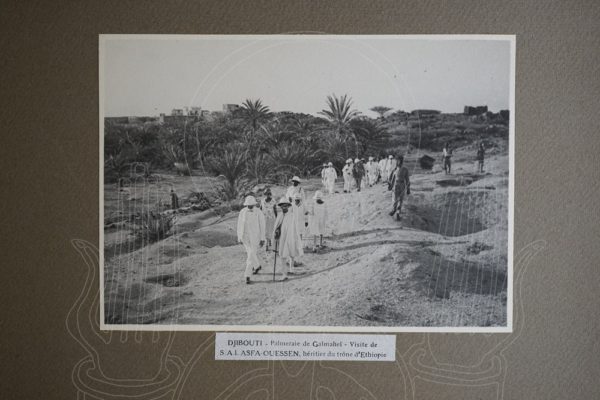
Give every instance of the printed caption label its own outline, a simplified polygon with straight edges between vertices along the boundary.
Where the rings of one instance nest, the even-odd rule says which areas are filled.
[[[255,333],[221,333],[217,332],[215,344],[215,360],[319,360],[342,361],[395,361],[395,351],[396,337],[392,335],[365,335],[343,334],[303,334]]]

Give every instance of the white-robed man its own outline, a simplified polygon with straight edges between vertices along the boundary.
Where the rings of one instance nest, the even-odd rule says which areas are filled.
[[[323,185],[324,190],[326,190],[327,189],[326,176],[328,166],[327,163],[323,163],[321,173],[321,181]]]
[[[367,182],[370,187],[371,187],[376,183],[378,172],[378,164],[374,161],[374,157],[370,156],[368,162],[367,162],[365,167],[367,175]]]
[[[258,256],[258,249],[264,245],[266,236],[264,215],[260,209],[256,207],[257,203],[254,196],[246,196],[244,203],[245,207],[241,210],[238,218],[237,231],[238,242],[243,244],[247,254],[245,273],[246,284],[250,284],[250,278],[251,274],[256,274],[261,268],[261,263]]]
[[[294,273],[294,260],[304,254],[303,249],[302,242],[298,234],[298,230],[296,224],[296,219],[290,209],[291,205],[287,197],[282,197],[278,204],[282,212],[278,213],[273,234],[273,239],[276,244],[278,255],[285,260],[283,271],[283,280],[288,280],[288,273]]]
[[[301,181],[299,177],[295,175],[292,179],[292,186],[289,186],[286,192],[286,196],[291,204],[296,194],[300,194],[303,204],[305,201],[306,197],[303,189],[300,185]]]
[[[337,173],[334,167],[332,162],[329,162],[325,174],[325,187],[329,194],[334,194],[335,182],[337,178]]]
[[[394,171],[396,167],[396,161],[392,155],[389,155],[386,163],[385,176],[386,182],[390,182],[391,180],[392,174]]]
[[[322,239],[325,232],[328,215],[327,212],[327,208],[323,199],[322,192],[317,190],[313,198],[314,202],[310,211],[309,226],[309,230],[312,235],[314,239],[313,244],[313,251],[316,251],[318,247],[322,247]],[[319,240],[319,244],[317,246],[317,240]]]
[[[301,239],[303,238],[305,229],[307,225],[307,218],[308,212],[300,194],[296,193],[293,198],[292,209],[294,216],[296,220],[296,225],[299,235]]]
[[[381,157],[378,163],[378,167],[379,177],[380,177],[382,182],[385,183],[386,183],[385,171],[386,163],[387,165],[387,160],[385,156],[381,156]]]
[[[273,230],[274,224],[276,217],[276,200],[272,197],[272,193],[269,187],[265,191],[265,198],[262,199],[260,205],[261,210],[263,213],[265,218],[266,232],[270,234]],[[269,251],[269,248],[272,247],[271,238],[268,236],[266,250]]]
[[[345,165],[342,170],[342,173],[344,181],[344,193],[348,193],[351,191],[351,187],[353,179],[352,171],[353,171],[352,163],[352,159],[347,159]]]

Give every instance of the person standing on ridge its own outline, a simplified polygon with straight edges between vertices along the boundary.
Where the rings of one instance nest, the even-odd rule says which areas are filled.
[[[485,154],[485,149],[483,141],[480,141],[477,153],[478,167],[478,169],[479,173],[483,173],[484,162]]]
[[[448,142],[446,142],[443,149],[443,161],[444,169],[446,174],[450,174],[451,172],[451,164],[452,150],[450,147]]]

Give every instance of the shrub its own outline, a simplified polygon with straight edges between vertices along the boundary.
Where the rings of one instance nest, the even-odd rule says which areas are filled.
[[[269,181],[273,176],[273,164],[269,160],[264,154],[260,154],[256,156],[248,158],[246,162],[247,164],[246,176],[249,180],[255,182],[253,183],[258,184]]]
[[[169,236],[173,233],[172,231],[175,221],[175,215],[171,215],[163,214],[150,210],[143,212],[136,217],[134,228],[134,232],[137,237],[143,241],[151,243],[165,238]]]
[[[248,184],[242,181],[245,175],[247,166],[246,159],[247,152],[239,146],[229,146],[218,156],[213,156],[207,160],[207,167],[219,175],[224,181],[217,183],[217,194],[225,200],[232,200],[237,198],[243,186]]]
[[[174,162],[173,164],[175,168],[178,175],[187,176],[191,176],[191,169],[187,163]]]
[[[128,172],[130,169],[131,158],[130,155],[123,151],[121,151],[115,155],[111,155],[105,160],[104,167],[104,177],[105,183],[109,183],[120,182],[124,178],[128,176]]]
[[[284,181],[288,178],[294,175],[300,175],[305,176],[312,172],[317,170],[321,165],[323,158],[323,152],[318,150],[313,150],[301,145],[289,143],[284,143],[272,149],[268,156],[268,160],[272,164],[275,176],[280,181]]]
[[[387,148],[390,136],[386,129],[385,130],[381,124],[378,124],[369,119],[355,119],[350,124],[358,141],[361,154],[371,153],[372,154],[376,154]]]

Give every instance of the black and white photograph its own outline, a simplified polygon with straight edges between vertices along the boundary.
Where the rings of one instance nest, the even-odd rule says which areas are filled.
[[[512,331],[513,260],[515,36],[504,35],[283,35],[99,35],[100,122],[100,315],[102,329],[388,332],[508,332]]]

